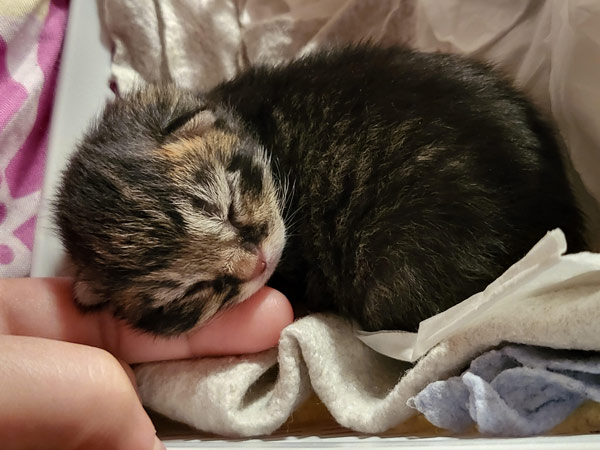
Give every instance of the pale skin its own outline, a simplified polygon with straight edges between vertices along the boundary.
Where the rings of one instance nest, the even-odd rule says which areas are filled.
[[[139,401],[130,363],[220,355],[230,355],[259,352],[277,344],[281,330],[294,320],[291,306],[282,293],[265,287],[243,303],[217,317],[205,326],[187,335],[172,339],[156,338],[132,330],[106,312],[83,314],[75,307],[71,295],[71,280],[63,278],[40,279],[0,279],[0,403],[0,440],[3,449],[85,449],[146,450],[163,448],[155,435],[155,429]]]

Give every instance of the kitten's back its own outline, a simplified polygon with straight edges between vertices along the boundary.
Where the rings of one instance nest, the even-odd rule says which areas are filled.
[[[218,87],[208,98],[231,105],[274,156],[282,173],[289,173],[297,189],[289,210],[294,212],[297,223],[273,283],[290,297],[308,302],[315,309],[333,309],[356,319],[367,329],[397,328],[414,329],[420,320],[445,309],[480,290],[520,258],[549,230],[559,226],[566,233],[571,252],[583,249],[581,218],[568,185],[558,146],[552,130],[521,94],[489,67],[456,56],[426,54],[395,48],[384,49],[360,46],[310,56],[278,68],[256,68]]]

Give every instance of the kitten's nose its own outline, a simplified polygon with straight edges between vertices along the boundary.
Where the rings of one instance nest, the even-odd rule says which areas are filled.
[[[267,264],[266,263],[266,258],[261,248],[259,246],[256,250],[257,259],[256,260],[256,265],[251,276],[251,280],[261,275],[265,272]]]

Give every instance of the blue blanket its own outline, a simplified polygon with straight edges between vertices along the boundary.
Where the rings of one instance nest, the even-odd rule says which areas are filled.
[[[547,348],[521,345],[508,345],[485,353],[473,360],[468,370],[459,376],[430,384],[417,395],[409,400],[408,404],[424,414],[433,425],[461,433],[476,423],[480,433],[504,436],[526,436],[542,434],[559,424],[585,400],[600,401],[600,353],[594,352],[556,350]]]

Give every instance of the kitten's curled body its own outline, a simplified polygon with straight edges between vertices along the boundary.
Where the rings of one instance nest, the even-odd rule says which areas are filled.
[[[85,140],[66,173],[59,198],[58,217],[64,242],[78,269],[82,289],[99,303],[110,302],[117,314],[143,329],[164,334],[183,332],[213,315],[228,299],[241,300],[259,287],[275,269],[270,284],[310,310],[331,310],[355,320],[365,329],[416,329],[417,323],[481,290],[526,253],[550,228],[563,228],[571,251],[583,250],[582,219],[573,199],[553,132],[524,97],[488,67],[455,56],[424,54],[397,48],[357,47],[321,52],[275,68],[256,67],[206,93],[196,95],[167,88],[153,88],[116,101]],[[193,225],[194,207],[187,204],[190,195],[198,198],[195,208],[219,216],[234,236],[227,242],[217,224]],[[185,294],[192,286],[180,286],[192,274],[200,274],[201,295]],[[90,226],[94,210],[105,208],[108,191],[114,203]],[[162,280],[173,285],[172,292],[159,296],[154,292]],[[282,218],[289,218],[284,255],[277,264],[283,245]],[[247,249],[243,257],[228,255],[230,246]],[[247,262],[220,264],[218,258],[247,258]],[[278,192],[285,183],[291,186],[285,203]],[[124,229],[128,235],[129,254],[121,249]],[[232,275],[231,267],[244,266],[246,276]],[[142,196],[152,200],[144,208],[134,206]],[[227,192],[218,193],[217,183],[228,183]],[[266,275],[255,268],[266,258]],[[101,287],[102,280],[112,279],[112,287]],[[124,191],[131,191],[127,202],[120,202]],[[185,184],[202,187],[193,194]],[[142,273],[127,272],[126,266],[134,266]],[[225,220],[233,204],[235,217]],[[111,164],[101,163],[108,153]]]

